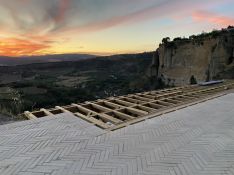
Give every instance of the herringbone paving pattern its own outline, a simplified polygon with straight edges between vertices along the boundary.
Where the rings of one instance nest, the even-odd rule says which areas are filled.
[[[47,117],[39,119],[6,125],[0,127],[0,175],[16,174],[23,175],[71,175],[75,174],[92,175],[110,175],[121,174],[144,175],[168,175],[210,175],[227,175],[234,174],[234,94],[230,94],[225,96],[170,113],[159,117],[150,119],[112,132],[105,131],[70,114],[64,113],[54,117]]]

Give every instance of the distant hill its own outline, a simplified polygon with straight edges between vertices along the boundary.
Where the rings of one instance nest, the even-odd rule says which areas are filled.
[[[0,56],[0,66],[10,66],[21,65],[37,63],[55,62],[73,61],[83,60],[84,59],[88,59],[96,57],[96,55],[82,54],[55,54],[57,55],[53,55],[35,56],[15,57]]]
[[[50,63],[67,62],[71,62],[84,60],[91,59],[100,59],[104,58],[107,59],[118,60],[132,58],[140,58],[144,57],[149,54],[151,54],[154,52],[144,52],[146,53],[127,54],[120,54],[108,56],[101,56],[86,54],[59,54],[53,55],[35,56],[15,57],[0,56],[0,66],[11,66],[24,65],[42,63]]]

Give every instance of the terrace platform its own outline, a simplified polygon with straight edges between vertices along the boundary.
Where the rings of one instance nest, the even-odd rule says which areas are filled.
[[[74,114],[70,112],[65,112],[51,116],[50,115],[40,118],[32,120],[0,126],[0,175],[118,175],[165,175],[225,175],[230,175],[234,173],[234,93],[228,93],[228,94],[192,105],[159,115],[153,118],[149,117],[138,123],[126,125],[125,127],[113,131],[96,126],[94,123],[85,121]]]

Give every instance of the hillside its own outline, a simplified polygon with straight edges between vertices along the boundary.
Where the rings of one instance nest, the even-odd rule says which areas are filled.
[[[29,64],[38,63],[55,62],[75,61],[78,61],[84,59],[88,59],[97,57],[95,55],[83,54],[56,54],[54,55],[48,55],[36,56],[14,57],[0,56],[0,66],[12,66]]]
[[[206,81],[214,79],[234,78],[234,28],[230,27],[219,31],[214,31],[210,33],[204,33],[200,35],[196,36],[191,36],[188,38],[176,38],[172,41],[169,40],[169,38],[164,38],[159,48],[159,66],[158,68],[159,72],[158,76],[167,84],[173,84],[177,85],[188,84],[192,76],[194,77],[196,81]]]
[[[14,66],[8,66],[0,67],[0,113],[10,114],[14,115],[29,110],[31,111],[40,108],[46,108],[53,107],[57,105],[65,105],[73,102],[77,103],[111,96],[120,95],[136,92],[144,91],[150,88],[149,79],[146,73],[150,65],[153,53],[143,53],[140,54],[116,55],[108,57],[100,57],[91,59],[87,59],[73,62],[66,61],[68,62],[45,63]]]

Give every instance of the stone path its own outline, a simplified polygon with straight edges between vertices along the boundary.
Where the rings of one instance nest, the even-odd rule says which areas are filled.
[[[228,94],[228,95],[174,112],[120,129],[112,132],[107,132],[70,114],[60,114],[55,117],[47,117],[35,120],[27,121],[0,126],[0,175],[63,175],[108,175],[122,174],[143,175],[201,175],[229,175],[234,174],[234,94]]]

